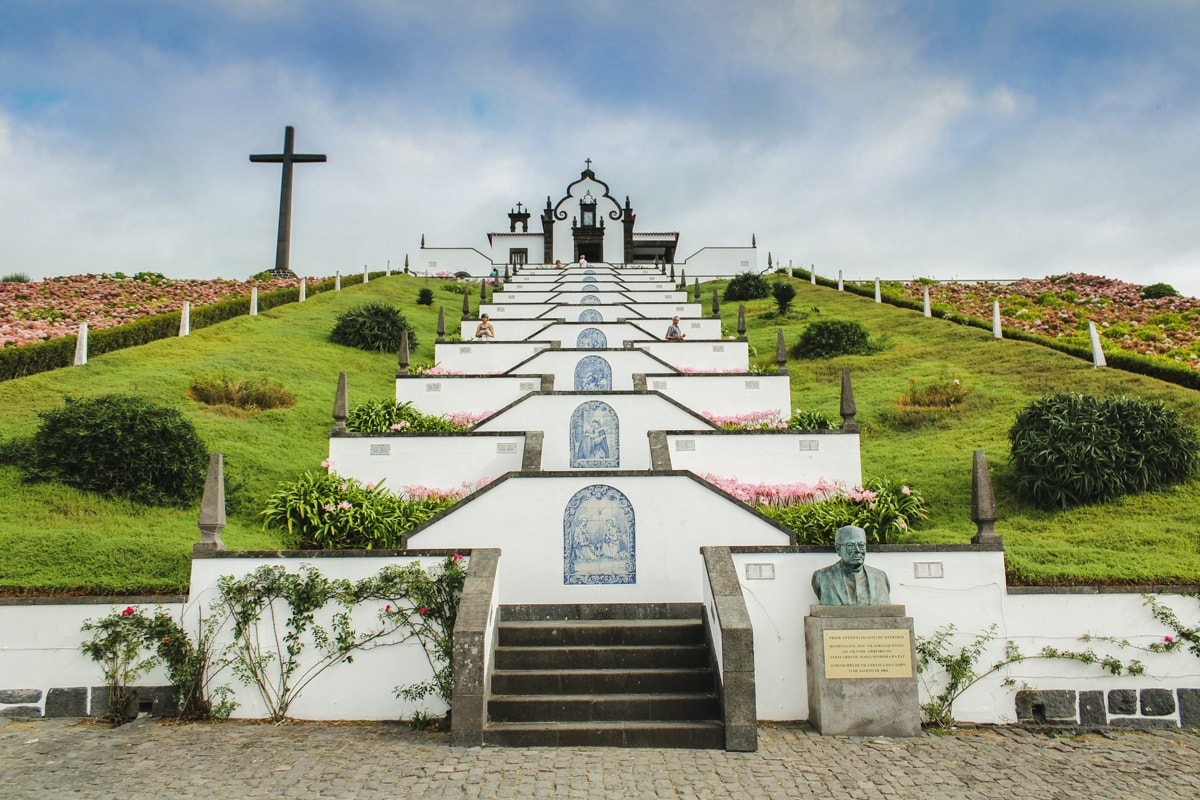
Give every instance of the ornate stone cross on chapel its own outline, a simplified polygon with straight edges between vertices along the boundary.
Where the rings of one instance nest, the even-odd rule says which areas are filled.
[[[290,251],[291,197],[292,189],[293,163],[320,163],[328,161],[325,154],[294,154],[294,144],[295,132],[293,126],[286,126],[285,131],[284,151],[280,154],[267,154],[249,155],[249,161],[256,163],[282,163],[282,176],[275,272],[289,271]]]

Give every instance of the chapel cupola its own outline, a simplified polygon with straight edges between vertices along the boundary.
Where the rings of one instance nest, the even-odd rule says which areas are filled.
[[[528,224],[531,214],[527,209],[523,210],[523,203],[517,202],[515,210],[511,210],[508,214],[510,222],[510,232],[516,232],[517,225],[521,224],[523,234],[528,232]]]

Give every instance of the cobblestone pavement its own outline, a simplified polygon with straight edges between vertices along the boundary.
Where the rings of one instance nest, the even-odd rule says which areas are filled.
[[[72,797],[135,800],[142,798],[407,798],[890,798],[1037,798],[1044,800],[1075,798],[1200,798],[1200,735],[1177,731],[1129,732],[1057,737],[1021,729],[988,729],[902,740],[818,736],[804,724],[762,726],[758,753],[656,749],[623,750],[594,748],[520,749],[450,747],[440,735],[415,732],[400,724],[296,724],[279,727],[243,722],[183,725],[141,720],[116,729],[77,719],[12,722],[0,726],[0,797],[7,799]]]

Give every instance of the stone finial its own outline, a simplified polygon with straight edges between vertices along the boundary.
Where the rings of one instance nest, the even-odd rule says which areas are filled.
[[[737,331],[739,338],[745,338],[747,329],[746,324],[745,308],[744,304],[739,304],[737,323]]]
[[[1099,334],[1094,322],[1089,320],[1088,325],[1089,337],[1093,358],[1093,364],[1095,368],[1107,367],[1106,357],[1103,352]]]
[[[787,356],[785,338],[782,328],[777,328],[776,354],[775,359],[778,368],[782,369],[786,366]]]
[[[856,414],[856,405],[851,384],[850,371],[847,367],[842,372],[841,385],[840,414],[843,419],[842,430],[848,432],[857,432],[861,429],[854,418]]]
[[[664,275],[666,274],[666,262],[664,258],[659,265],[660,269],[660,273]]]
[[[712,318],[719,318],[719,299],[717,290],[714,288],[712,292]]]
[[[348,403],[347,372],[341,371],[339,376],[333,411],[333,416],[334,422],[333,433],[347,432],[346,421],[348,415]]]
[[[971,519],[977,524],[977,532],[970,541],[976,544],[1003,544],[1002,537],[994,531],[993,526],[997,518],[996,506],[984,449],[976,449],[973,458]]]
[[[773,256],[770,250],[768,253],[768,269],[773,271]]]
[[[409,275],[410,269],[410,265],[409,256],[406,252],[404,264],[404,273]]]
[[[408,328],[402,328],[400,335],[400,342],[398,358],[398,375],[409,375],[409,365],[410,361]]]
[[[423,249],[427,248],[426,247],[426,241],[425,236],[423,233],[421,236],[420,247]]]
[[[686,290],[686,274],[685,270],[681,269],[680,278],[680,287]]]
[[[470,310],[470,297],[469,292],[463,292],[462,316],[462,320],[467,320],[471,319]]]
[[[670,267],[670,272],[669,276],[672,283],[676,283],[675,268],[673,261]]]
[[[81,366],[87,364],[88,342],[88,322],[82,321],[79,326],[73,363],[74,366]]]
[[[506,284],[510,279],[510,269],[508,264],[506,264],[505,269],[503,275],[503,279]]]
[[[487,302],[487,278],[481,279],[480,290],[480,300],[482,304]]]
[[[439,306],[439,311],[437,325],[437,336],[436,340],[439,344],[445,342],[446,331],[445,320],[444,306]]]
[[[751,245],[752,248],[757,246],[756,243],[756,236],[753,232],[752,234]]]
[[[210,456],[206,480],[203,492],[198,523],[201,534],[200,540],[193,545],[193,553],[224,551],[226,547],[221,538],[221,532],[226,524],[223,472],[223,454],[213,452]]]

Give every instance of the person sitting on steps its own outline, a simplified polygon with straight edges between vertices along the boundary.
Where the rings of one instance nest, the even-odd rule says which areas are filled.
[[[672,322],[666,332],[666,339],[669,341],[683,341],[685,336],[679,325],[680,318],[678,316],[674,316]]]
[[[481,320],[475,331],[475,339],[481,341],[487,342],[495,338],[496,334],[493,326],[489,319],[489,315],[485,313],[481,316]]]

